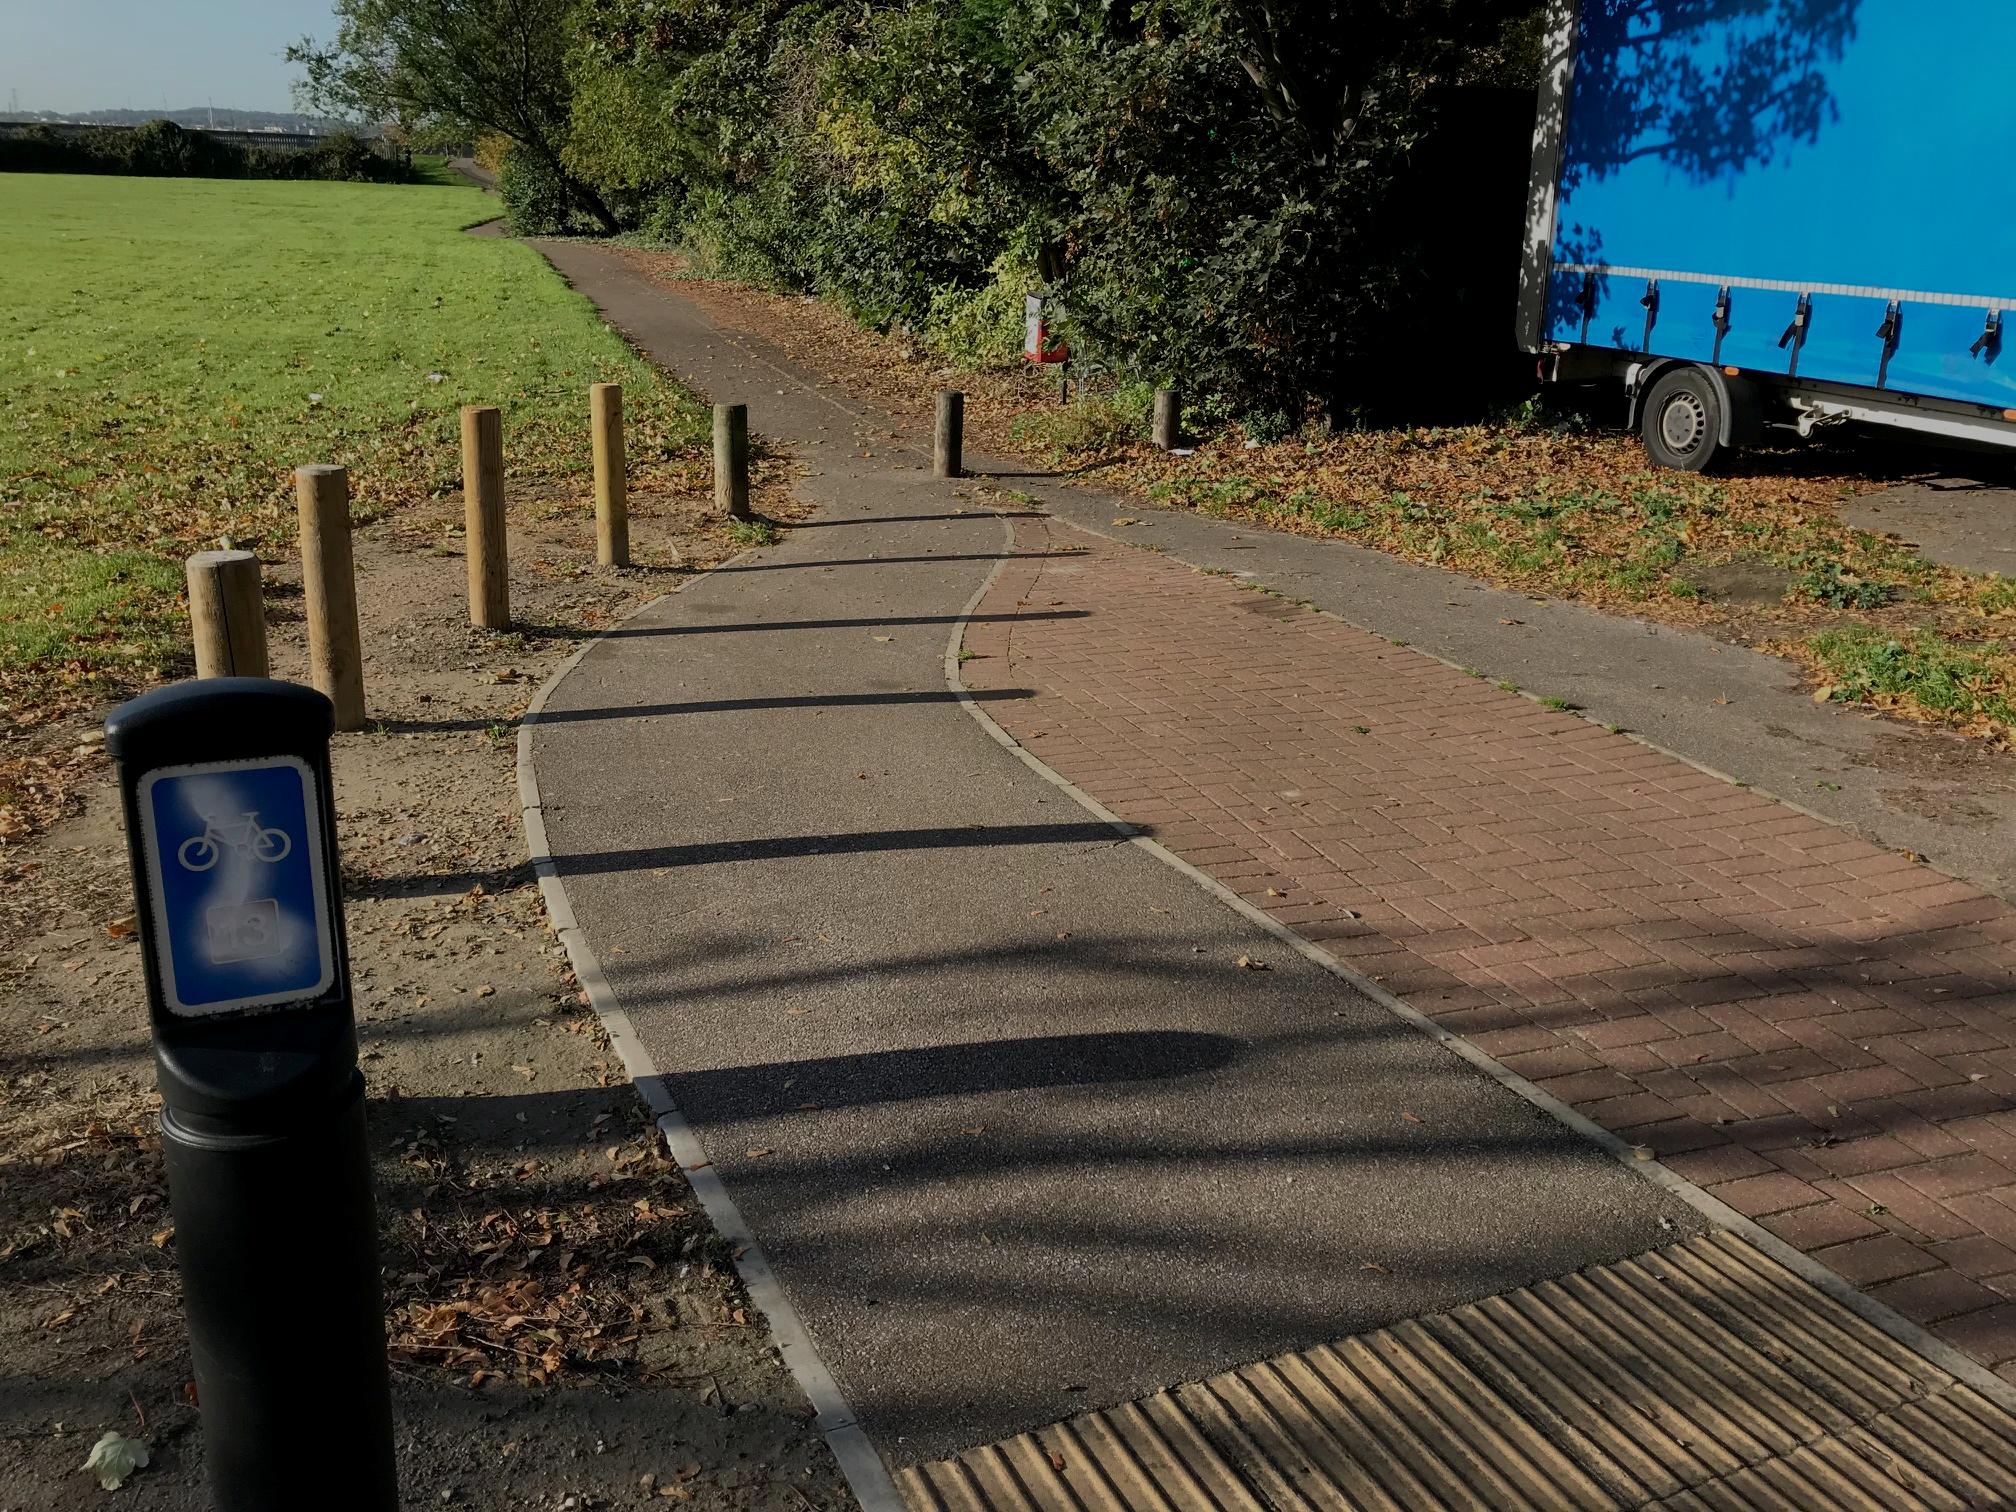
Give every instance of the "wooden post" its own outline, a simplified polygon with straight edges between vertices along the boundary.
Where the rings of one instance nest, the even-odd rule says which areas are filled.
[[[714,493],[716,505],[730,518],[745,520],[751,518],[748,500],[748,446],[747,408],[745,404],[715,404],[714,409]]]
[[[329,465],[298,466],[295,475],[305,603],[309,640],[310,682],[335,704],[335,729],[354,730],[363,727],[366,716],[346,468]]]
[[[266,677],[269,671],[259,561],[251,551],[217,550],[198,553],[187,559],[186,570],[192,634],[198,678],[233,676]]]
[[[630,565],[627,511],[627,474],[624,440],[621,384],[597,383],[590,385],[591,439],[594,464],[597,554],[599,565],[625,567]]]
[[[963,477],[963,392],[943,388],[936,394],[936,419],[934,441],[934,476],[943,479]]]
[[[465,406],[461,411],[461,440],[465,503],[465,537],[470,621],[477,627],[502,630],[510,623],[504,504],[504,477],[500,410],[491,406]]]
[[[1179,409],[1177,392],[1172,388],[1159,388],[1154,391],[1153,406],[1153,443],[1158,449],[1166,452],[1176,448],[1179,436]]]

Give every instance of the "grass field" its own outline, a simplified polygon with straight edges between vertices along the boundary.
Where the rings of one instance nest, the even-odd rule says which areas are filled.
[[[556,476],[585,470],[585,384],[623,381],[633,473],[692,449],[705,435],[702,411],[627,349],[527,246],[464,235],[460,229],[491,216],[495,203],[469,187],[274,183],[15,174],[6,178],[0,228],[0,712],[18,728],[101,701],[177,669],[184,643],[180,558],[220,542],[261,550],[293,536],[292,467],[309,461],[347,464],[360,516],[454,486],[459,477],[455,411],[466,402],[496,403],[505,409],[507,467],[514,476]]]

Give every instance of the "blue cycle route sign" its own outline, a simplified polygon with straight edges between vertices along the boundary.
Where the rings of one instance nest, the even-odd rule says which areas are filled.
[[[332,986],[335,970],[320,805],[312,770],[299,757],[281,756],[156,769],[142,778],[139,799],[165,1006],[177,1016],[201,1016],[316,999]]]

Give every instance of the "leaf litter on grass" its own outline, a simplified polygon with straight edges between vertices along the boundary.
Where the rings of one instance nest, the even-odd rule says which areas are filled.
[[[503,408],[507,472],[514,480],[584,478],[588,467],[585,388],[593,380],[625,383],[626,443],[635,487],[698,457],[706,423],[696,403],[628,349],[528,246],[460,233],[488,209],[476,190],[455,188],[14,175],[0,245],[0,505],[0,704],[15,725],[30,725],[158,679],[183,663],[180,558],[224,543],[265,553],[287,550],[293,538],[292,468],[313,461],[350,467],[354,518],[361,522],[452,488],[459,477],[458,408],[474,402]]]

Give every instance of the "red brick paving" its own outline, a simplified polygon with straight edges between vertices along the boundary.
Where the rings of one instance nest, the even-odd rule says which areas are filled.
[[[2016,909],[1970,886],[1566,713],[1556,712],[1332,619],[1145,553],[1102,543],[1084,556],[1009,561],[981,610],[1073,608],[1087,617],[975,623],[966,632],[968,686],[1031,688],[1035,697],[989,704],[990,715],[1045,762],[1184,858],[1562,1099],[2016,1382]],[[1018,551],[1082,545],[1084,538],[1048,521],[1015,521]]]

